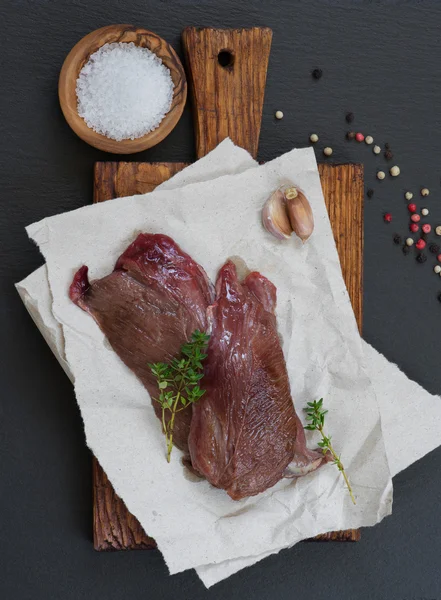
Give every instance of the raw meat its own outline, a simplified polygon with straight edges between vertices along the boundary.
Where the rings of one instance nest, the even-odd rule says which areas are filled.
[[[156,362],[168,362],[178,355],[181,347],[196,329],[203,331],[207,329],[207,308],[214,300],[214,290],[204,270],[169,237],[159,234],[140,234],[119,258],[112,274],[90,283],[88,279],[88,269],[85,265],[78,270],[70,287],[70,299],[84,310],[91,314],[120,358],[137,376],[152,396],[157,395],[157,386],[148,364]],[[191,409],[177,413],[174,425],[174,443],[183,450],[187,451],[187,442],[191,418]],[[157,416],[161,419],[161,409],[157,402],[152,401]]]
[[[278,335],[275,313],[276,289],[272,283],[256,271],[248,275],[243,283],[239,282],[234,264],[229,260],[221,269],[216,284],[216,302],[208,310],[212,329],[201,387],[207,391],[204,397],[194,406],[189,439],[189,448],[193,468],[205,476],[214,486],[225,489],[234,500],[257,494],[272,486],[285,476],[298,476],[318,467],[325,460],[321,452],[307,450],[303,428],[295,412],[284,358]]]

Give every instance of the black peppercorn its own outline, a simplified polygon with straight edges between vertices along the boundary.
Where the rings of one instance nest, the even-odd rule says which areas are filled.
[[[419,253],[416,258],[417,262],[421,264],[424,264],[422,263],[426,262],[427,258],[426,254],[422,253]]]
[[[348,131],[346,135],[346,137],[348,140],[352,140],[355,139],[356,133],[352,131]]]
[[[347,123],[351,123],[353,122],[355,117],[354,118],[354,113],[350,112],[348,112],[345,117]]]
[[[432,243],[431,243],[429,247],[429,251],[433,254],[438,254],[440,251],[440,247],[438,244]]]
[[[374,194],[374,190],[371,188],[370,187],[367,191],[367,196],[368,198],[372,198]]]
[[[402,249],[404,255],[408,255],[410,253],[411,249],[408,245],[404,245]]]
[[[317,68],[312,71],[312,77],[317,80],[318,80],[322,77],[323,73],[322,69]]]
[[[388,160],[394,159],[393,158],[393,154],[390,150],[386,150],[384,154],[385,158]]]
[[[385,143],[385,148],[386,150],[390,150],[390,145],[389,143]]]
[[[395,244],[400,245],[402,242],[402,238],[399,234],[395,234],[393,240]]]

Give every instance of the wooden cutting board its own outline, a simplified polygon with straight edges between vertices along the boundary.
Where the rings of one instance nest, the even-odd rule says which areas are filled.
[[[197,157],[202,157],[228,136],[237,144],[245,148],[256,158],[260,129],[267,67],[271,43],[272,33],[267,27],[237,30],[224,30],[188,28],[183,31],[183,44],[187,60],[190,87],[193,96]],[[360,330],[362,325],[363,243],[363,167],[359,165],[326,165],[319,166],[323,190],[342,266],[343,273]],[[147,535],[135,517],[129,513],[123,502],[115,493],[111,484],[95,458],[93,463],[94,517],[94,546],[96,550],[146,549],[156,547],[154,540]],[[185,163],[98,162],[95,166],[94,179],[94,202],[102,202],[113,198],[149,192],[185,167]],[[320,535],[317,540],[356,541],[361,537],[358,529]]]

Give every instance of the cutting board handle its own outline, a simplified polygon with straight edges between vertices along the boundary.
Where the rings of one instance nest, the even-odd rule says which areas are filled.
[[[203,157],[227,137],[250,152],[256,159],[259,138],[267,70],[272,37],[271,29],[264,27],[256,27],[247,29],[225,30],[210,28],[187,27],[181,35],[187,63],[194,111],[197,158]]]

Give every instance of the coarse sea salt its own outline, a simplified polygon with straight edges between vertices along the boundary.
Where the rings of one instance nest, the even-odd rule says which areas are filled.
[[[88,61],[81,70],[76,85],[78,104],[77,109],[79,114],[90,128],[107,137],[118,141],[139,138],[157,128],[171,107],[174,87],[170,71],[155,54],[146,48],[139,47],[132,43],[112,43],[103,45],[99,50],[91,55]]]

